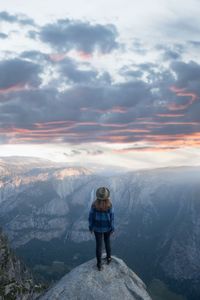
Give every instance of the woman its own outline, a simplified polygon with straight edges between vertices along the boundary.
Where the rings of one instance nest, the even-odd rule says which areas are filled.
[[[101,187],[97,189],[96,194],[97,199],[92,203],[89,215],[88,222],[89,220],[89,228],[90,232],[95,234],[96,242],[96,249],[97,267],[99,271],[102,270],[102,263],[101,259],[102,253],[102,244],[103,238],[104,236],[104,240],[107,257],[106,256],[107,263],[108,265],[111,261],[111,253],[110,236],[114,231],[114,211],[112,205],[112,204],[109,198],[110,194],[110,191],[105,187]]]

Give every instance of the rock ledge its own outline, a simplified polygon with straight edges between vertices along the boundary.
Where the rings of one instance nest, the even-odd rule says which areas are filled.
[[[146,291],[146,287],[142,280],[120,259],[115,256],[112,256],[112,262],[108,265],[104,262],[102,271],[98,271],[96,267],[96,258],[95,258],[80,265],[75,268],[67,274],[53,287],[46,292],[40,299],[41,300],[53,299],[56,300],[60,299],[65,300],[65,299],[74,300],[119,300],[123,299],[130,300],[152,300]]]

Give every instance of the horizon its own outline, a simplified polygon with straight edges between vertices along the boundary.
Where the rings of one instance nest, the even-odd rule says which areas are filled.
[[[115,174],[120,174],[136,172],[155,171],[171,169],[175,170],[179,169],[200,168],[200,164],[194,165],[196,166],[190,165],[168,166],[161,167],[143,168],[136,168],[138,169],[130,168],[124,168],[116,166],[109,165],[91,164],[91,165],[75,163],[69,163],[61,161],[61,162],[54,161],[46,158],[30,156],[18,156],[12,155],[14,156],[0,156],[0,162],[6,160],[6,164],[7,163],[12,165],[12,159],[15,160],[15,159],[19,160],[19,163],[21,163],[23,159],[27,160],[36,160],[45,162],[50,163],[56,166],[59,166],[63,168],[81,168],[85,169],[92,170],[97,173],[104,174],[112,175]],[[8,160],[11,159],[10,161]]]
[[[153,0],[150,5],[147,0],[135,1],[92,1],[74,0],[73,3],[60,0],[28,1],[22,0],[19,7],[18,0],[8,0],[0,5],[0,114],[0,157],[19,156],[32,156],[70,164],[97,165],[132,170],[187,166],[195,166],[200,158],[200,93],[199,82],[200,78],[199,37],[199,15],[200,3],[196,0],[189,1]]]

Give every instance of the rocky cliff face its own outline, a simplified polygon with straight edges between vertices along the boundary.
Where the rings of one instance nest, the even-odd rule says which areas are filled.
[[[20,262],[12,252],[9,247],[5,236],[0,229],[0,300],[6,300],[4,299],[15,300],[30,300],[34,299],[38,296],[42,286],[35,285],[33,279],[31,275],[24,265]]]
[[[28,163],[21,164],[15,169],[17,161],[9,163],[7,161],[3,163],[5,173],[0,178],[0,222],[8,236],[13,248],[27,243],[33,239],[45,240],[48,241],[54,238],[58,238],[70,231],[74,218],[72,215],[73,206],[82,203],[84,198],[83,193],[91,193],[91,184],[87,185],[93,180],[92,172],[87,169],[79,167],[62,167],[58,164],[50,164],[48,168],[45,161],[43,165],[39,160],[40,167],[31,159],[30,164],[28,169]],[[75,192],[75,198],[72,196]]]
[[[53,287],[44,295],[39,300],[59,299],[66,300],[68,299],[73,300],[119,300],[123,299],[130,300],[151,300],[151,299],[146,290],[146,286],[138,276],[130,269],[127,266],[122,260],[114,256],[110,265],[104,264],[102,271],[98,271],[96,267],[96,259],[93,259],[75,268],[69,273],[66,275]]]

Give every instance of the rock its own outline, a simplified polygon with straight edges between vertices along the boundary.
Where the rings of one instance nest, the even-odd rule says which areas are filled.
[[[31,300],[36,299],[42,290],[42,286],[38,285],[36,286],[34,282],[33,278],[29,271],[25,266],[14,254],[11,250],[8,245],[7,239],[0,229],[0,300],[12,299],[19,300]]]
[[[38,299],[43,300],[47,300],[51,299],[58,300],[62,299],[63,300],[67,299],[72,300],[119,300],[123,299],[130,300],[152,300],[146,291],[146,287],[142,280],[120,259],[115,256],[113,256],[112,262],[108,265],[104,262],[102,271],[98,271],[96,265],[96,258],[86,262],[75,268],[67,274],[56,284]]]

